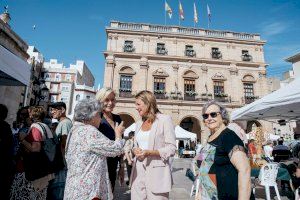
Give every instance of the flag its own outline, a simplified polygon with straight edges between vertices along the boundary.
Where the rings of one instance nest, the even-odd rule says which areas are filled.
[[[172,18],[172,9],[171,8],[165,0],[165,10],[168,14],[170,19]]]
[[[195,1],[194,3],[194,22],[197,23],[198,23],[198,17]]]
[[[209,22],[211,22],[211,12],[209,7],[207,3],[207,11]]]
[[[181,20],[184,20],[184,14],[182,5],[180,1],[179,2],[179,15]]]

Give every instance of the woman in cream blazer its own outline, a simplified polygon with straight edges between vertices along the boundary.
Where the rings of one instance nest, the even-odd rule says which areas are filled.
[[[131,177],[131,200],[163,200],[168,199],[171,189],[173,181],[172,178],[171,166],[169,161],[172,156],[174,156],[176,149],[174,127],[170,116],[159,113],[157,106],[155,97],[152,92],[146,91],[141,91],[136,96],[136,108],[142,119],[137,123],[135,135],[135,147],[132,149],[135,156],[135,160],[133,165]]]

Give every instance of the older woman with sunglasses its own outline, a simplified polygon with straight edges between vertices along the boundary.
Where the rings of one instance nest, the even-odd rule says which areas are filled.
[[[199,191],[196,195],[196,199],[206,200],[210,199],[229,200],[243,200],[250,199],[251,190],[250,173],[250,166],[249,161],[245,152],[244,145],[241,139],[233,131],[226,127],[229,121],[228,113],[224,107],[213,101],[212,101],[203,106],[202,115],[205,124],[211,133],[204,148],[200,152],[204,158],[199,169]]]

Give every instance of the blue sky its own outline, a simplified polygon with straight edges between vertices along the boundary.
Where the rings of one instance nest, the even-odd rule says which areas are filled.
[[[106,39],[105,26],[109,25],[110,20],[115,20],[129,22],[139,22],[159,24],[164,24],[164,0],[67,0],[1,0],[0,6],[8,5],[12,20],[11,25],[14,31],[18,34],[30,45],[36,46],[43,54],[48,62],[50,58],[56,58],[67,66],[71,63],[75,63],[75,59],[81,59],[85,61],[94,75],[96,80],[96,85],[103,83],[104,64],[104,57],[102,52],[106,49]],[[196,0],[199,17],[199,22],[196,27],[207,28],[207,19],[206,4],[209,4],[212,15],[212,21],[211,28],[219,30],[228,30],[240,32],[259,33],[262,39],[267,40],[265,47],[265,60],[270,65],[268,68],[268,76],[280,76],[285,71],[291,68],[291,64],[284,61],[283,59],[300,51],[300,0]],[[185,19],[181,24],[182,26],[193,27],[193,4],[194,0],[181,0],[184,9]],[[170,25],[178,25],[178,0],[167,0],[173,11],[173,18],[166,22]],[[36,29],[31,28],[36,24]]]

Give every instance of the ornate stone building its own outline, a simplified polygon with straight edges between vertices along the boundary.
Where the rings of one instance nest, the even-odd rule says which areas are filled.
[[[207,101],[214,99],[223,104],[230,110],[240,107],[251,102],[267,93],[266,63],[264,59],[263,47],[265,43],[258,34],[254,34],[181,27],[134,23],[127,23],[112,21],[106,29],[107,37],[107,48],[104,54],[106,60],[104,80],[104,87],[112,87],[118,94],[117,99],[118,103],[114,111],[121,115],[127,126],[139,119],[135,108],[133,96],[139,91],[147,89],[155,93],[161,112],[171,115],[174,122],[187,130],[197,133],[198,138],[204,143],[208,135],[203,124],[201,115],[202,107]],[[253,123],[247,124],[250,128]]]

